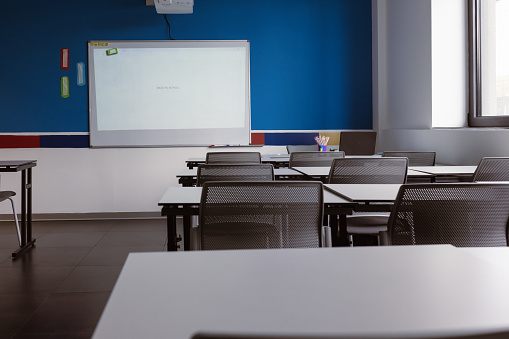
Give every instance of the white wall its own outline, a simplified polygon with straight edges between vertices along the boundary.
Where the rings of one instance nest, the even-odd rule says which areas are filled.
[[[37,160],[37,166],[33,168],[33,213],[51,214],[56,213],[94,213],[117,212],[161,212],[158,203],[168,186],[179,186],[176,175],[186,167],[185,160],[191,157],[204,157],[209,148],[203,147],[190,147],[186,148],[136,148],[102,149],[0,149],[0,160]],[[20,208],[20,196],[21,177],[20,173],[1,173],[1,189],[17,191],[17,207]],[[248,151],[259,151],[263,153],[286,153],[286,148],[275,146],[271,147],[249,148]],[[10,205],[6,203],[0,205],[0,213],[10,213]]]
[[[454,127],[463,126],[466,118],[468,93],[467,88],[466,40],[465,31],[466,5],[464,0],[373,0],[374,4],[373,22],[378,44],[377,53],[384,53],[374,63],[374,95],[377,115],[378,141],[377,150],[433,150],[437,152],[437,161],[445,164],[476,165],[483,156],[509,156],[509,129],[433,128],[432,123],[442,127]]]
[[[432,31],[432,127],[468,127],[467,115],[468,109],[468,80],[467,75],[468,63],[467,9],[466,0],[432,0],[432,11],[431,15]]]
[[[386,83],[386,110],[391,113],[385,115],[385,124],[384,128],[398,129],[403,128],[431,128],[432,97],[431,76],[431,8],[429,0],[388,0],[384,2],[386,6],[386,33],[385,37],[379,37],[379,43],[386,44],[386,72],[387,76]],[[412,115],[412,119],[407,118]]]

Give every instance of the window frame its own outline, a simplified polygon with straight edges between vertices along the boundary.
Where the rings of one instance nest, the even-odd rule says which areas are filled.
[[[479,19],[480,15],[480,0],[468,0],[468,30],[469,66],[469,106],[468,123],[470,127],[509,127],[509,116],[481,116],[482,112],[481,101],[482,103],[481,81],[482,77],[481,66],[481,46],[480,23]]]

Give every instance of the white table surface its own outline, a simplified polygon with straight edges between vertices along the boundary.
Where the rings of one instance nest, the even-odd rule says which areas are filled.
[[[92,338],[163,338],[188,339],[196,332],[222,332],[227,333],[325,336],[334,334],[395,335],[415,334],[428,335],[475,332],[491,329],[509,329],[509,275],[488,262],[466,251],[447,245],[405,246],[338,248],[184,252],[131,253],[128,257]]]
[[[292,169],[286,168],[275,168],[274,170],[274,174],[275,176],[296,175],[302,175],[302,174]],[[198,168],[196,167],[191,168],[193,169],[187,168],[186,168],[180,171],[176,176],[179,177],[192,177],[197,176],[197,172]]]
[[[477,166],[412,166],[411,169],[421,172],[427,173],[435,175],[451,175],[474,174],[475,170],[476,170]]]
[[[324,186],[333,191],[340,196],[350,201],[357,202],[393,202],[396,198],[401,185],[399,184],[325,184]]]
[[[180,204],[193,205],[200,205],[202,187],[185,187],[177,186],[175,187],[169,187],[163,196],[160,200],[158,204],[159,206]],[[329,204],[337,204],[350,205],[354,203],[342,197],[332,193],[324,189],[324,203]]]
[[[330,171],[330,166],[326,167],[293,167],[293,169],[297,171],[305,174],[311,176],[320,176],[324,177],[329,175]],[[430,177],[434,176],[432,174],[418,171],[409,168],[407,172],[407,177]]]

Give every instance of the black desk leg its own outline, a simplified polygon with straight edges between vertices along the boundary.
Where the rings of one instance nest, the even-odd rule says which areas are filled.
[[[21,194],[21,247],[25,247],[27,240],[27,220],[26,215],[27,207],[26,202],[27,198],[26,179],[26,170],[22,170],[21,177],[22,177]]]
[[[167,251],[177,251],[177,243],[176,224],[176,216],[174,215],[167,215]]]
[[[31,168],[29,168],[21,171],[22,182],[21,189],[21,226],[20,224],[21,232],[21,244],[20,248],[16,251],[12,253],[12,257],[16,258],[25,252],[25,251],[33,246],[35,242],[35,239],[32,239],[32,173]]]
[[[340,215],[338,216],[339,220],[339,246],[350,246],[350,243],[347,231],[347,216],[345,215]]]
[[[183,218],[183,222],[184,242],[184,249],[185,251],[189,251],[190,249],[190,238],[191,220],[192,216],[190,215],[184,215]]]
[[[32,240],[32,168],[28,168],[27,171],[27,214],[27,230],[26,234],[27,238],[27,242],[31,242]]]

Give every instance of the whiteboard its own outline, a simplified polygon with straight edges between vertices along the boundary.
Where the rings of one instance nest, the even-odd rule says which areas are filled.
[[[241,40],[222,41],[89,41],[88,46],[90,147],[143,147],[233,145],[248,145],[250,141],[250,96],[249,41]]]

